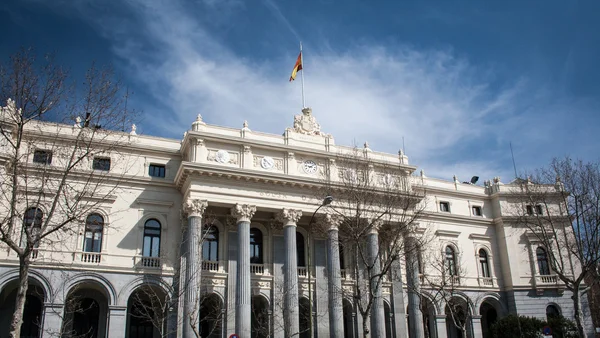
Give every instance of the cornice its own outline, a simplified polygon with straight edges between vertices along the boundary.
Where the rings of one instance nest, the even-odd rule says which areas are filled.
[[[423,219],[451,223],[458,223],[463,224],[467,223],[473,225],[489,226],[495,224],[494,219],[484,218],[480,216],[467,216],[459,215],[437,212],[423,212]]]
[[[437,187],[432,187],[425,185],[420,185],[419,188],[424,190],[428,195],[432,195],[432,193],[438,193],[445,196],[451,196],[466,199],[470,198],[474,199],[483,200],[490,200],[490,196],[483,191],[481,194],[475,193],[473,192],[461,191],[454,189],[449,189]]]

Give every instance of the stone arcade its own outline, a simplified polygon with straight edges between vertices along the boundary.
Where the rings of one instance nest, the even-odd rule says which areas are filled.
[[[114,197],[104,200],[73,237],[62,240],[61,248],[41,246],[35,250],[25,313],[24,337],[50,337],[66,328],[79,333],[93,333],[93,337],[160,337],[158,330],[148,321],[134,314],[130,303],[145,284],[161,295],[173,295],[179,287],[173,281],[180,281],[184,296],[167,308],[164,331],[171,337],[193,337],[188,314],[197,312],[203,336],[228,337],[235,332],[241,337],[284,337],[286,332],[300,332],[299,337],[309,337],[309,299],[313,300],[312,332],[315,337],[360,337],[362,320],[348,291],[352,291],[348,262],[348,248],[339,249],[337,219],[321,212],[317,216],[327,227],[327,235],[315,236],[307,229],[312,215],[321,204],[314,191],[324,177],[331,179],[337,175],[336,154],[352,152],[352,148],[336,145],[332,136],[322,132],[310,108],[305,108],[281,136],[252,131],[245,120],[240,130],[206,124],[199,115],[181,141],[137,134],[134,125],[120,154],[129,157],[132,164],[126,168],[115,165],[110,171],[126,177]],[[414,185],[426,187],[427,213],[422,223],[435,229],[435,239],[443,250],[438,254],[454,265],[459,253],[466,270],[456,295],[472,315],[467,326],[469,337],[490,337],[489,328],[494,320],[511,312],[545,319],[548,312],[574,317],[570,294],[548,267],[544,249],[522,230],[512,226],[503,213],[512,186],[496,179],[481,186],[426,177],[422,170],[419,176],[405,154],[376,153],[365,144],[363,155],[397,167],[410,175]],[[457,331],[448,321],[444,304],[429,299],[423,271],[406,271],[404,260],[393,271],[398,277],[383,284],[369,320],[372,330],[384,337],[451,337],[457,337]],[[4,247],[0,254],[0,337],[7,335],[15,295],[18,261],[15,254]],[[83,315],[65,311],[69,298],[77,296],[90,310]],[[420,288],[423,298],[407,292],[407,284]],[[205,226],[209,233],[200,248],[196,247]],[[368,240],[375,248],[379,243],[376,230]],[[37,129],[51,126],[35,122]]]

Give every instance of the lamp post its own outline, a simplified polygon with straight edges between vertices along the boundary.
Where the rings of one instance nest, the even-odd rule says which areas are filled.
[[[308,260],[308,278],[309,284],[308,282],[309,302],[309,337],[312,338],[313,336],[313,310],[312,287],[312,268],[310,251],[311,243],[311,227],[314,220],[316,214],[320,209],[322,207],[331,204],[334,199],[332,196],[329,195],[324,198],[321,205],[316,209],[311,218],[308,227],[308,248],[307,252]]]

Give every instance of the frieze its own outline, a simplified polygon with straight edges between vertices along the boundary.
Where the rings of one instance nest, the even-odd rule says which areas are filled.
[[[255,168],[261,168],[267,170],[274,170],[283,171],[284,167],[284,164],[283,159],[278,158],[274,158],[267,156],[254,155],[253,158],[253,164]]]
[[[236,165],[238,164],[238,153],[230,152],[223,150],[209,149],[208,151],[207,160],[225,164],[229,164]]]

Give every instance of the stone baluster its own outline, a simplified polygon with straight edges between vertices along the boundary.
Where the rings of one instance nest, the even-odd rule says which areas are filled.
[[[371,271],[371,277],[373,282],[371,291],[374,296],[371,312],[371,327],[372,337],[377,338],[382,338],[386,336],[385,331],[385,319],[382,292],[382,280],[378,277],[374,278],[372,277],[381,274],[381,267],[379,245],[378,231],[381,224],[379,220],[373,221],[371,230],[367,236],[367,241],[368,253],[370,261],[369,263],[374,265]]]
[[[424,338],[423,320],[422,313],[420,310],[420,299],[419,292],[420,288],[419,271],[419,262],[418,257],[419,253],[418,240],[411,235],[405,236],[406,266],[407,283],[408,305],[408,309],[410,333],[410,337],[420,338]]]
[[[237,204],[231,211],[232,216],[237,217],[238,244],[236,296],[236,317],[235,321],[236,333],[242,338],[249,338],[251,334],[251,281],[250,258],[250,222],[252,217],[256,211],[256,206]]]
[[[298,294],[298,275],[296,241],[296,234],[297,222],[303,213],[299,210],[289,209],[283,209],[278,216],[278,220],[283,223],[284,231],[284,245],[285,249],[284,274],[284,311],[285,337],[291,337],[299,334],[299,323]]]
[[[325,214],[324,224],[328,227],[328,231],[327,248],[328,252],[327,259],[328,283],[329,313],[329,319],[330,337],[339,338],[344,337],[343,307],[342,298],[341,273],[339,250],[339,226],[341,219],[337,215]]]
[[[187,229],[184,240],[186,241],[185,249],[186,261],[186,267],[185,280],[180,281],[180,287],[184,293],[184,306],[182,334],[183,338],[191,338],[195,336],[192,326],[197,326],[200,320],[200,293],[201,277],[202,255],[202,216],[209,203],[205,200],[187,198],[183,209],[188,216],[188,222]]]

